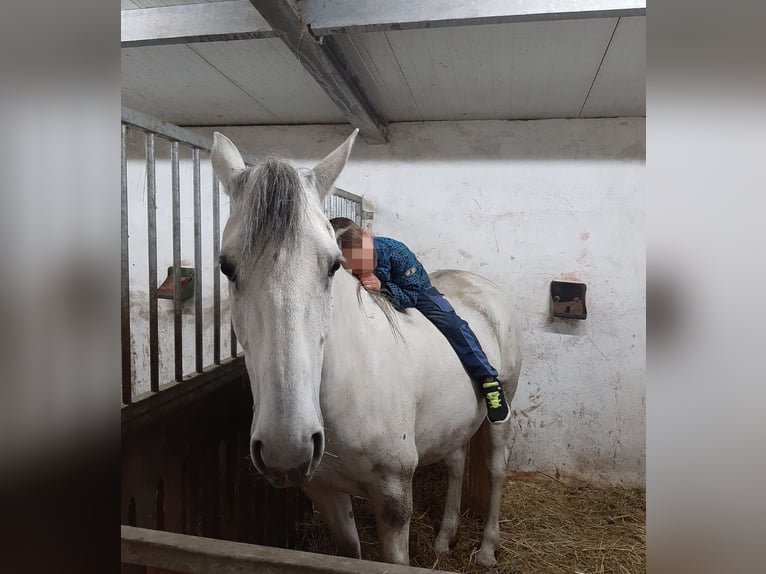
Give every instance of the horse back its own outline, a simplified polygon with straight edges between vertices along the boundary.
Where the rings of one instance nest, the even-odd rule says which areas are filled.
[[[441,270],[430,274],[431,282],[451,303],[459,315],[468,321],[488,355],[496,355],[490,349],[496,347],[500,360],[499,364],[494,365],[500,375],[502,381],[509,401],[515,391],[521,364],[520,333],[517,314],[510,294],[504,289],[485,277],[470,272],[458,270]]]

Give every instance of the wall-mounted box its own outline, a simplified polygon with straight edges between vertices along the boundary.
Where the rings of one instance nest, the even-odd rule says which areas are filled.
[[[586,284],[577,282],[551,281],[551,306],[553,317],[571,319],[586,319],[587,315],[586,300]]]
[[[194,293],[194,285],[195,269],[187,267],[180,267],[180,300],[186,300],[192,298]],[[167,277],[157,291],[157,297],[164,299],[173,299],[173,266],[168,267],[168,273]]]

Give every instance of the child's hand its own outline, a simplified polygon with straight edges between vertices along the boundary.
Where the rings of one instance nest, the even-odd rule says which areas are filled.
[[[360,275],[359,278],[360,282],[365,289],[369,291],[380,291],[381,287],[381,281],[372,273],[368,273],[370,274]]]

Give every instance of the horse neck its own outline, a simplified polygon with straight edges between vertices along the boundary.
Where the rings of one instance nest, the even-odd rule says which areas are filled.
[[[342,349],[341,345],[355,342],[359,343],[359,336],[365,328],[364,322],[365,318],[359,307],[359,282],[350,274],[343,270],[339,270],[333,284],[333,304],[334,308],[328,340],[331,350],[337,348]],[[362,297],[366,296],[363,292]]]
[[[344,270],[339,270],[333,282],[333,312],[330,329],[324,348],[324,362],[322,382],[323,394],[332,393],[345,393],[348,385],[353,385],[369,348],[375,335],[371,331],[374,327],[375,320],[370,318],[370,312],[375,306],[365,291],[360,291],[359,281]],[[360,306],[360,296],[362,301]]]

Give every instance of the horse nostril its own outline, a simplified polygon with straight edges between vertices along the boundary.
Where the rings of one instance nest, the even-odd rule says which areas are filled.
[[[251,457],[254,465],[257,470],[262,474],[266,474],[265,472],[266,468],[261,454],[262,444],[260,440],[254,440],[251,444]]]
[[[313,452],[311,462],[308,467],[306,474],[307,478],[311,476],[319,465],[324,451],[324,435],[322,431],[312,434]]]

